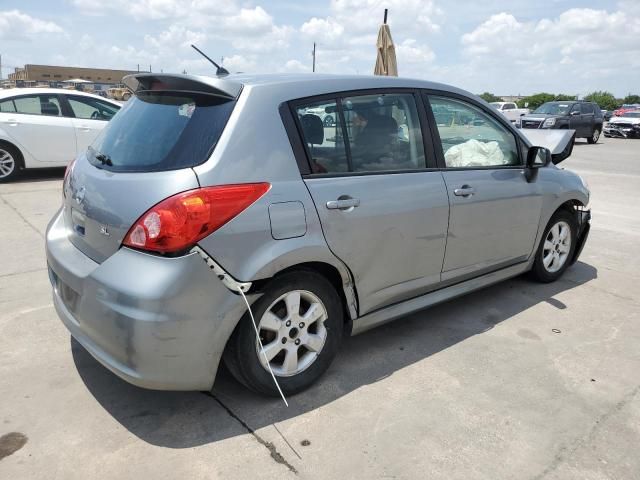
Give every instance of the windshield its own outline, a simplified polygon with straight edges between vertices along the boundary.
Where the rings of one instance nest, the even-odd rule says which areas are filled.
[[[500,108],[502,104],[503,103],[497,102],[491,102],[490,105],[491,105],[497,109],[501,109]]]
[[[549,102],[551,103],[546,103],[537,108],[533,113],[538,114],[561,115],[567,115],[571,107],[571,104],[565,103],[559,103]]]
[[[143,92],[130,99],[113,118],[88,150],[88,159],[95,166],[112,171],[142,172],[172,170],[196,166],[207,160],[216,144],[236,102],[228,99],[199,93]]]
[[[624,117],[639,118],[640,118],[640,112],[625,112],[622,116]]]

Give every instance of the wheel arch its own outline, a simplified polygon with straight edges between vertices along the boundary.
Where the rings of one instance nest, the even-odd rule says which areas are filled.
[[[529,266],[532,266],[542,238],[544,231],[552,217],[559,211],[565,211],[577,217],[578,219],[579,209],[584,208],[588,203],[588,198],[586,197],[582,199],[577,197],[583,196],[583,195],[575,193],[556,201],[547,211],[549,213],[541,218],[535,243],[529,259]]]
[[[271,280],[284,274],[296,271],[312,271],[325,277],[333,286],[341,299],[343,312],[344,312],[345,324],[350,330],[352,322],[357,318],[357,298],[354,286],[348,271],[341,273],[336,266],[326,262],[320,261],[309,261],[288,266],[277,272],[270,278],[258,280],[253,282],[252,291],[260,291],[267,287]],[[345,278],[345,274],[348,274],[348,278]]]

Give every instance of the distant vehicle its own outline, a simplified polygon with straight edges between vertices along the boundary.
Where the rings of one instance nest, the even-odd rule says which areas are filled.
[[[142,74],[124,78],[136,92],[97,140],[69,168],[63,184],[62,204],[46,230],[47,262],[55,309],[75,339],[106,367],[134,385],[161,390],[211,390],[221,360],[241,383],[258,392],[271,395],[294,394],[308,388],[328,369],[344,335],[360,333],[418,310],[526,272],[544,283],[556,280],[577,260],[589,232],[589,188],[578,175],[555,165],[571,154],[573,131],[520,131],[486,103],[455,87],[394,77],[291,75],[206,77],[202,76]],[[335,114],[335,127],[325,127],[322,114]],[[539,146],[544,137],[555,137],[552,150]],[[542,139],[534,144],[524,133]],[[434,110],[447,121],[435,120]]]
[[[491,102],[491,105],[495,107],[499,111],[513,123],[519,125],[522,116],[527,115],[531,112],[528,108],[518,108],[517,104],[513,102]]]
[[[586,138],[589,144],[593,144],[597,143],[603,128],[604,121],[601,109],[596,103],[583,101],[555,101],[545,103],[539,107],[530,114],[521,118],[521,128],[552,129],[572,129],[576,131],[576,138]]]
[[[613,114],[611,111],[603,109],[601,109],[602,114],[605,121],[609,121],[612,118]]]
[[[617,117],[621,117],[626,112],[635,110],[640,109],[640,104],[623,104],[621,107],[613,112],[613,116]]]
[[[627,111],[620,116],[612,117],[607,126],[605,126],[604,133],[605,137],[630,138],[640,138],[640,110],[634,110],[632,111]]]
[[[108,98],[115,100],[126,101],[130,99],[132,95],[131,91],[125,85],[120,85],[107,89],[107,94]]]
[[[21,169],[65,166],[78,154],[84,152],[111,118],[121,107],[118,103],[98,96],[73,90],[32,88],[21,88],[17,89],[0,90],[0,183],[19,176]]]

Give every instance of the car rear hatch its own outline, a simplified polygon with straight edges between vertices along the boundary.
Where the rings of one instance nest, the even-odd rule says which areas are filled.
[[[86,153],[80,155],[69,171],[64,183],[64,214],[70,240],[81,251],[95,261],[101,263],[117,251],[131,226],[149,209],[171,195],[199,187],[198,178],[192,168],[205,162],[210,157],[235,105],[242,85],[223,80],[195,77],[145,74],[128,77],[124,81],[136,93],[114,117]]]

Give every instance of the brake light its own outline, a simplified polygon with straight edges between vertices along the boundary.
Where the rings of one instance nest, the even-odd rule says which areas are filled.
[[[67,166],[64,174],[63,181],[63,186],[62,188],[63,192],[63,196],[67,197],[66,196],[66,191],[67,181],[69,176],[73,169],[76,160],[74,158]]]
[[[150,209],[133,225],[125,237],[122,245],[162,253],[176,252],[189,248],[233,219],[266,193],[270,188],[270,183],[251,183],[199,188],[181,193],[167,198]]]

